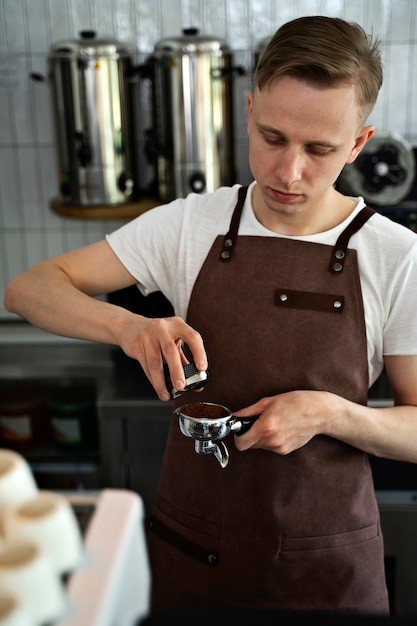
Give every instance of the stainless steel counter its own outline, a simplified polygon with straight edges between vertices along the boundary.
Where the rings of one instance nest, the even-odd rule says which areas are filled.
[[[17,324],[0,324],[0,380],[50,377],[52,378],[78,376],[89,376],[97,378],[101,378],[110,374],[113,368],[112,350],[110,346],[90,342],[59,337],[34,328],[26,324],[15,323]]]

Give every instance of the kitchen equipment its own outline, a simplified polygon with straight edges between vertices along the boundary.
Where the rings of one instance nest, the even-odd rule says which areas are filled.
[[[365,145],[362,151],[353,163],[345,165],[336,183],[336,187],[343,193],[349,195],[362,195],[366,202],[380,206],[394,205],[404,199],[412,188],[416,174],[416,162],[413,150],[406,140],[396,133],[385,131],[376,131],[374,135]]]
[[[10,448],[21,452],[25,452],[36,449],[48,442],[49,436],[48,414],[45,390],[41,384],[19,381],[12,383],[0,384],[0,442],[3,447]]]
[[[92,451],[98,449],[98,423],[96,411],[96,394],[93,386],[85,384],[77,384],[70,381],[55,386],[52,390],[49,397],[49,417],[53,439],[58,448],[69,451]]]
[[[34,623],[31,617],[22,605],[22,604],[15,594],[14,594],[1,588],[0,593],[0,626],[34,626]]]
[[[115,205],[128,202],[135,191],[133,133],[129,85],[129,78],[132,73],[131,60],[125,47],[117,41],[96,37],[95,31],[81,31],[79,39],[62,41],[53,46],[49,55],[50,79],[53,98],[59,155],[59,185],[61,197],[65,203],[85,205]],[[32,74],[32,78],[42,80],[41,76]]]
[[[139,626],[150,611],[150,598],[151,572],[148,557],[144,519],[145,515],[143,501],[140,495],[132,491],[121,489],[105,489],[99,493],[85,535],[85,560],[70,578],[67,587],[67,594],[69,609],[66,614],[55,626]],[[75,494],[75,502],[78,509],[82,506],[83,494]],[[74,502],[74,495],[69,497],[70,502]]]
[[[0,447],[0,516],[8,509],[13,509],[19,506],[28,500],[36,496],[38,492],[38,488],[30,467],[26,459],[17,452]]]
[[[173,386],[167,364],[164,365],[164,373],[166,386],[172,398],[174,399],[178,397],[183,393],[190,390],[195,390],[204,388],[208,380],[208,370],[198,370],[193,361],[183,366],[183,368],[185,379],[185,386],[182,390],[178,390]]]
[[[47,555],[35,542],[19,539],[5,545],[0,553],[0,588],[16,596],[19,603],[27,614],[32,618],[34,626],[43,626],[63,617],[67,608],[67,602],[63,583],[55,571],[52,564]]]
[[[240,435],[249,430],[256,418],[248,420],[244,420],[234,417],[228,408],[219,404],[208,402],[193,402],[177,408],[174,412],[178,417],[180,431],[186,436],[194,439],[195,452],[200,455],[214,454],[222,468],[227,467],[229,460],[229,452],[223,440],[230,432]]]
[[[152,130],[147,132],[146,152],[149,159],[155,166],[159,198],[165,201],[184,196],[191,192],[201,193],[213,191],[220,186],[232,184],[235,180],[233,145],[233,77],[235,73],[244,74],[244,69],[232,66],[232,54],[227,44],[219,38],[199,34],[198,28],[183,29],[183,36],[164,38],[155,45],[154,52],[147,63],[152,84]]]
[[[23,540],[35,543],[48,557],[56,573],[61,577],[73,573],[80,565],[84,556],[84,550],[81,532],[77,519],[73,509],[65,496],[55,492],[40,490],[37,494],[20,505],[6,510],[2,516],[2,523],[3,533],[6,545],[17,540]]]

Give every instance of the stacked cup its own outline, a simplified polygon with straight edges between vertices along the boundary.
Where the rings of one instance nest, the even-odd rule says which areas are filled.
[[[0,592],[0,622],[1,626],[33,626],[34,624],[32,619],[22,606],[22,605],[17,596],[10,592],[3,589]]]
[[[39,490],[27,462],[16,452],[0,448],[0,518],[2,533],[0,544],[0,593],[9,594],[18,610],[27,616],[29,626],[43,626],[62,618],[67,608],[67,602],[63,578],[74,571],[81,562],[83,554],[83,543],[80,529],[72,507],[66,498],[56,493]],[[0,603],[0,626],[26,626],[26,622],[2,620]]]

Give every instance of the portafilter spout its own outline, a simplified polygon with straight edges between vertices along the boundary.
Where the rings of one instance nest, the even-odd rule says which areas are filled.
[[[204,455],[213,453],[222,468],[226,467],[229,461],[230,456],[227,448],[223,441],[216,442],[212,441],[195,440],[194,443],[196,453],[200,455]]]

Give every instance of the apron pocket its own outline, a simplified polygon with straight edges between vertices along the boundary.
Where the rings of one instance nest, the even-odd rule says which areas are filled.
[[[213,520],[209,520],[184,512],[176,507],[164,497],[158,495],[150,520],[150,533],[159,539],[170,545],[175,549],[190,557],[212,567],[217,565],[219,560],[218,547],[220,536],[220,526]]]
[[[283,538],[278,564],[277,577],[271,584],[271,595],[277,595],[283,607],[304,610],[321,609],[372,612],[388,612],[388,599],[384,571],[382,537],[377,523],[361,529],[325,537],[303,538]]]
[[[152,533],[161,540],[167,543],[187,556],[191,558],[199,561],[209,566],[214,567],[218,565],[219,559],[218,554],[213,550],[201,546],[175,531],[160,520],[153,516],[150,521],[150,532]]]
[[[290,551],[319,550],[331,548],[343,547],[368,541],[380,535],[379,525],[376,523],[363,528],[336,534],[314,537],[291,538],[287,537],[283,537],[281,547],[282,552]]]

